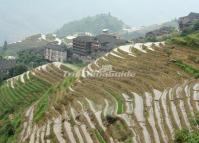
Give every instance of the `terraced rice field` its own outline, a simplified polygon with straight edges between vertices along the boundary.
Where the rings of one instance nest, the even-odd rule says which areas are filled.
[[[42,80],[44,87],[58,82],[65,77],[65,84],[57,86],[58,89],[48,101],[50,105],[43,118],[37,122],[34,121],[35,111],[38,107],[37,101],[33,104],[27,109],[24,115],[26,120],[23,123],[19,138],[19,142],[40,143],[133,143],[164,143],[173,142],[175,130],[185,128],[192,130],[192,124],[199,109],[199,80],[195,79],[171,62],[174,58],[181,58],[178,53],[183,54],[185,59],[190,54],[186,52],[183,53],[183,49],[178,48],[172,49],[172,55],[168,56],[164,49],[167,48],[164,43],[138,43],[140,44],[122,46],[115,49],[113,51],[98,59],[81,70],[79,76],[75,77],[75,81],[71,84],[67,80],[67,73],[58,68],[53,65],[38,68],[29,73],[29,80],[25,78],[25,84],[32,80]],[[112,65],[113,71],[117,72],[128,71],[135,73],[135,77],[94,77],[95,73],[100,73],[102,65]],[[0,90],[5,92],[8,86],[14,91],[21,87],[17,86],[19,81],[12,79]],[[10,96],[6,101],[10,105],[12,100]],[[199,53],[196,51],[192,51],[195,55]],[[17,98],[17,95],[12,96]]]
[[[6,127],[9,126],[8,119],[9,119],[11,123],[15,125],[21,122],[21,118],[19,115],[23,114],[23,109],[24,109],[28,108],[31,104],[31,107],[27,113],[26,112],[25,116],[32,120],[33,118],[33,110],[37,103],[41,100],[44,95],[47,95],[48,90],[57,84],[58,84],[63,81],[64,78],[66,78],[69,72],[66,70],[60,69],[66,66],[64,65],[59,64],[55,63],[52,63],[54,64],[50,64],[42,66],[18,76],[7,80],[1,87],[0,85],[0,99],[1,97],[0,104],[0,128],[5,130],[1,130],[0,142],[4,142],[4,140],[1,140],[2,138],[6,138],[7,136],[6,134]],[[28,124],[33,124],[29,121],[24,123],[22,126],[27,127]],[[32,128],[28,127],[26,133],[28,133],[32,132]],[[26,135],[24,138],[28,138],[30,137]],[[9,131],[8,130],[8,134],[10,132],[13,130]],[[25,130],[21,131],[25,133]]]

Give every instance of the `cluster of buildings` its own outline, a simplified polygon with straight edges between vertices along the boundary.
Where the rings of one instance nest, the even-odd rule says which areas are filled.
[[[49,43],[45,48],[44,56],[45,58],[46,59],[53,62],[63,62],[73,60],[74,58],[78,59],[77,58],[85,62],[89,62],[89,61],[110,51],[115,47],[118,46],[128,43],[128,41],[118,38],[118,37],[107,33],[107,31],[104,31],[104,33],[96,36],[85,35],[74,37],[69,45],[71,45],[70,46],[63,44],[59,45],[55,43]]]
[[[153,36],[158,37],[168,36],[176,29],[174,27],[170,27],[164,26],[164,27],[159,28],[161,29],[157,29],[153,31],[151,31],[145,34],[147,35],[144,36],[149,37],[155,37]]]
[[[16,60],[14,59],[6,59],[0,58],[0,78],[2,78],[7,75],[9,74],[9,70],[16,66]]]

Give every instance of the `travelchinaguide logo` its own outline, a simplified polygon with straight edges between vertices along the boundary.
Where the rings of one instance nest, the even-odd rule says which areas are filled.
[[[88,74],[88,77],[101,78],[99,77],[104,78],[115,78],[130,77],[135,77],[136,74],[134,72],[130,71],[121,71],[119,72],[114,70],[113,66],[111,65],[103,65],[100,69],[95,71],[90,74]]]
[[[112,65],[105,65],[101,66],[98,70],[93,70],[92,72],[88,70],[82,69],[80,73],[67,73],[68,76],[80,77],[87,78],[114,78],[118,79],[119,78],[123,78],[127,77],[131,78],[136,76],[136,73],[135,73],[131,71],[115,71]]]

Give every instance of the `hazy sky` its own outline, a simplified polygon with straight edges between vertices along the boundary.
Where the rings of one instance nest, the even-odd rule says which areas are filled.
[[[7,29],[14,24],[22,25],[21,29],[25,28],[29,29],[34,32],[50,32],[54,31],[65,23],[74,20],[79,19],[83,17],[90,16],[102,13],[106,13],[111,12],[112,15],[117,17],[122,20],[127,24],[133,26],[140,26],[153,24],[160,23],[182,16],[186,15],[191,11],[195,12],[199,12],[199,0],[0,0],[0,28],[2,24],[7,24],[8,22]]]
[[[49,25],[59,25],[69,21],[90,15],[95,15],[95,14],[111,12],[111,14],[118,17],[126,23],[133,26],[150,25],[148,24],[158,23],[172,19],[176,17],[182,16],[187,14],[192,11],[199,12],[199,0],[0,0],[0,12],[6,13],[6,16],[11,17],[14,15],[21,16],[19,17],[27,19],[29,18],[34,20],[44,22],[40,24],[46,24],[46,22],[53,22]]]

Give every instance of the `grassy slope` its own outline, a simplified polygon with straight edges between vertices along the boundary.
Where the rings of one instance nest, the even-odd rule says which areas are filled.
[[[199,32],[194,33],[190,34],[189,34],[185,36],[176,36],[169,39],[168,40],[167,42],[170,44],[175,44],[183,46],[186,46],[197,49],[199,48]]]
[[[34,103],[36,103],[36,106],[34,116],[34,122],[38,122],[44,117],[45,113],[48,109],[50,103],[52,104],[54,103],[49,101],[54,101],[53,99],[58,98],[55,96],[51,96],[55,94],[59,91],[63,90],[64,91],[67,87],[71,85],[75,79],[72,77],[68,77],[62,81],[62,80],[57,82],[53,82],[53,84],[43,79],[45,77],[34,76],[31,74],[29,75],[30,79],[27,79],[27,76],[24,76],[25,83],[20,82],[22,81],[16,80],[14,83],[14,90],[11,86],[11,82],[6,82],[1,86],[0,87],[0,99],[1,97],[0,104],[0,143],[6,143],[15,142],[18,138],[17,134],[18,135],[21,131],[22,123],[24,119],[22,117],[24,113],[24,111]],[[55,67],[51,67],[54,68],[54,74],[59,75],[57,74],[61,72]],[[52,77],[51,76],[51,75],[46,73],[46,78]],[[73,70],[74,69],[66,68],[71,70],[72,72]]]
[[[193,32],[193,33],[181,36],[180,35],[178,36],[173,37],[167,40],[167,43],[175,46],[180,47],[180,46],[190,48],[197,51],[199,50],[199,32],[197,31]],[[198,115],[197,118],[193,120],[197,122],[193,124],[192,122],[192,126],[193,130],[190,131],[186,129],[183,129],[175,131],[175,142],[178,143],[195,143],[199,142],[199,133],[198,124],[199,126],[198,118],[199,120]],[[198,61],[199,57],[198,53],[197,55],[191,55],[191,53],[190,52],[189,58],[192,62],[194,64],[187,63],[187,61],[183,59],[183,58],[174,62],[176,66],[180,67],[182,70],[191,75],[195,78],[199,79],[199,63]]]
[[[18,81],[15,85],[15,89],[9,87],[5,84],[0,87],[0,95],[1,99],[0,104],[0,123],[1,121],[0,128],[0,132],[1,136],[0,138],[0,142],[5,142],[8,140],[6,139],[12,140],[17,133],[19,132],[20,128],[20,124],[23,119],[21,117],[24,110],[25,109],[30,106],[33,102],[37,101],[45,92],[46,89],[48,89],[49,84],[35,77],[31,77],[31,79],[24,84]],[[13,119],[10,118],[10,116],[13,116]]]
[[[196,78],[199,78],[199,69],[196,69],[191,66],[186,64],[181,61],[176,61],[175,64],[181,68],[183,70],[188,73],[192,75]]]

